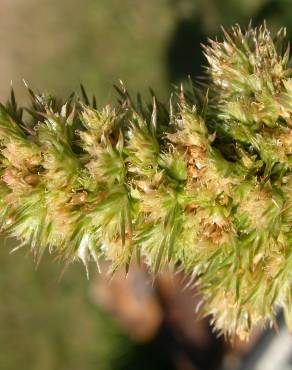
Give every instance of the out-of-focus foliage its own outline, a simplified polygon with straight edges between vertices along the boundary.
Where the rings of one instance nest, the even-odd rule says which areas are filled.
[[[37,272],[29,258],[24,258],[21,254],[9,255],[3,245],[1,253],[0,287],[1,293],[0,316],[1,333],[0,338],[0,368],[10,370],[19,368],[20,364],[32,370],[70,369],[75,370],[83,368],[90,369],[113,370],[132,345],[108,317],[98,310],[96,306],[90,303],[87,280],[81,276],[80,269],[73,268],[71,274],[65,274],[60,281],[61,269],[46,258]],[[10,279],[12,274],[15,279]],[[77,290],[79,294],[74,294]]]
[[[0,26],[1,78],[0,97],[6,97],[7,87],[12,79],[15,88],[19,89],[23,78],[37,88],[63,95],[75,90],[81,82],[87,87],[88,91],[95,94],[100,104],[105,104],[113,99],[111,86],[121,79],[126,82],[129,90],[144,92],[151,86],[160,95],[167,97],[170,82],[179,82],[189,74],[194,77],[202,73],[201,65],[204,61],[199,44],[206,41],[207,37],[213,37],[220,32],[220,25],[227,27],[236,23],[246,26],[252,18],[254,26],[266,19],[271,30],[275,31],[283,25],[292,30],[292,21],[290,11],[292,4],[291,0],[164,0],[158,2],[154,0],[139,0],[134,4],[132,0],[85,0],[81,2],[77,0],[44,0],[40,3],[35,0],[1,0]]]
[[[120,79],[127,81],[127,85],[131,89],[147,91],[149,86],[155,86],[163,92],[168,91],[164,79],[165,69],[163,56],[175,19],[171,6],[166,0],[162,0],[159,4],[155,1],[139,1],[135,4],[130,0],[126,0],[122,2],[115,0],[64,0],[60,1],[44,0],[40,2],[35,0],[19,1],[2,0],[1,5],[0,23],[1,79],[2,84],[0,91],[2,97],[8,92],[3,86],[8,86],[12,79],[15,87],[21,87],[23,78],[39,89],[50,91],[63,95],[69,94],[78,87],[81,81],[91,93],[93,91],[102,105],[113,98],[111,86]]]
[[[93,303],[94,297],[82,269],[78,265],[72,266],[67,273],[62,274],[63,267],[47,255],[37,270],[35,264],[29,256],[24,257],[20,252],[12,255],[7,253],[7,247],[14,247],[11,241],[1,247],[0,252],[1,261],[0,278],[1,301],[0,308],[0,369],[11,370],[22,368],[32,370],[78,370],[82,369],[91,370],[134,370],[138,368],[142,370],[172,370],[173,366],[165,353],[160,353],[156,345],[151,343],[140,344],[134,343],[112,318]]]

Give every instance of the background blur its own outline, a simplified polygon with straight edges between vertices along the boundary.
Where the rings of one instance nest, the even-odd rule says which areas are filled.
[[[71,267],[61,277],[62,267],[49,256],[45,257],[37,270],[31,256],[24,250],[9,254],[13,241],[2,241],[0,251],[0,370],[94,370],[164,370],[218,369],[222,366],[227,369],[239,368],[241,355],[249,349],[239,343],[231,353],[226,344],[212,336],[207,322],[195,322],[193,290],[181,290],[183,277],[162,276],[155,284],[149,283],[146,273],[133,269],[132,275],[123,283],[124,279],[115,279],[109,284],[92,271],[90,283],[87,281],[82,266],[77,264]],[[115,94],[112,85],[122,79],[130,91],[139,91],[146,95],[150,85],[162,99],[167,99],[172,83],[178,83],[190,75],[194,77],[201,74],[204,61],[200,44],[210,37],[220,34],[220,25],[227,27],[236,23],[246,27],[250,20],[256,25],[266,19],[272,31],[286,25],[291,40],[292,28],[292,0],[58,0],[0,0],[0,101],[8,97],[11,80],[21,102],[27,99],[22,78],[34,89],[66,96],[78,88],[81,81],[90,93],[95,93],[99,105],[115,101]]]

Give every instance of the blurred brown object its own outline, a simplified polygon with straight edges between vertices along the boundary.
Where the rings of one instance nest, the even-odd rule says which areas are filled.
[[[200,348],[204,348],[210,344],[210,335],[208,335],[209,327],[209,321],[206,319],[199,319],[196,315],[195,310],[200,301],[200,297],[194,288],[187,286],[187,281],[186,276],[182,273],[178,273],[174,274],[166,271],[160,275],[157,282],[157,290],[161,305],[164,307],[164,314],[166,319],[170,326],[177,328],[184,337],[193,342]]]
[[[129,335],[135,340],[141,342],[147,341],[154,337],[158,329],[161,324],[163,315],[162,310],[156,298],[154,285],[152,285],[146,272],[133,265],[127,277],[124,270],[118,271],[111,279],[105,274],[100,275],[91,283],[91,294],[93,301],[102,307],[117,319],[117,320]]]
[[[223,341],[215,336],[210,328],[208,318],[198,320],[194,310],[201,299],[193,287],[187,287],[187,280],[184,274],[165,271],[159,274],[154,281],[143,267],[140,268],[133,264],[127,276],[124,271],[119,271],[109,280],[107,274],[102,274],[93,281],[91,287],[92,300],[102,307],[115,318],[129,335],[133,339],[138,342],[147,342],[152,341],[156,343],[158,347],[170,356],[177,370],[182,370],[208,369],[213,370],[217,368],[223,355]]]

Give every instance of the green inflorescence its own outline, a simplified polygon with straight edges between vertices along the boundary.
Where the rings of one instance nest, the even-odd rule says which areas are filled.
[[[81,258],[87,268],[88,260],[94,260],[97,264],[100,258],[111,260],[111,271],[125,265],[128,270],[132,258],[145,262],[154,274],[167,265],[182,269],[195,278],[203,297],[202,313],[213,315],[214,327],[226,335],[247,338],[252,328],[259,323],[274,323],[277,305],[283,308],[290,326],[292,303],[292,71],[289,67],[289,49],[284,28],[273,38],[265,25],[257,29],[250,27],[244,32],[238,27],[224,33],[224,41],[210,41],[204,49],[208,62],[206,79],[199,89],[192,87],[175,90],[169,104],[163,104],[154,96],[151,104],[145,104],[140,96],[133,101],[122,84],[118,90],[120,95],[119,104],[98,110],[95,101],[91,103],[83,90],[83,98],[72,96],[64,103],[48,95],[35,93],[29,89],[33,101],[25,114],[16,104],[13,91],[9,103],[0,106],[0,222],[2,231],[20,240],[20,246],[28,244],[38,260],[46,248],[62,257],[67,263]]]

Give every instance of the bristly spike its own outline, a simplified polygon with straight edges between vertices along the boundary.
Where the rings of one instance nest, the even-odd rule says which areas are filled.
[[[67,266],[76,259],[82,261],[89,279],[89,262],[94,261],[99,271],[99,259],[110,261],[110,273],[124,267],[127,275],[132,258],[147,265],[154,278],[164,268],[183,270],[189,278],[189,285],[197,288],[201,294],[199,315],[212,315],[214,330],[229,338],[248,339],[252,329],[260,324],[275,324],[275,307],[283,308],[288,326],[291,330],[292,291],[292,71],[289,66],[290,48],[285,38],[286,32],[284,28],[273,37],[265,24],[255,29],[251,25],[244,31],[237,25],[229,30],[222,28],[223,41],[211,40],[203,48],[208,63],[205,77],[194,85],[191,79],[186,87],[178,86],[165,104],[161,103],[150,88],[151,101],[144,103],[141,94],[133,101],[123,82],[116,86],[119,104],[98,108],[95,97],[89,99],[82,84],[80,98],[73,93],[65,102],[47,94],[36,93],[23,81],[31,98],[30,106],[19,109],[12,87],[8,102],[0,105],[0,228],[2,232],[19,240],[19,248],[28,245],[37,263],[47,249],[61,257]],[[29,113],[22,118],[23,108]]]

